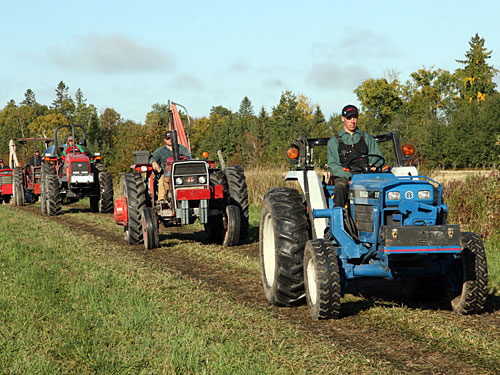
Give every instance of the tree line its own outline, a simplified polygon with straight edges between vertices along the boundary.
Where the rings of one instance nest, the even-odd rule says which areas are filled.
[[[499,71],[487,62],[492,52],[486,49],[485,40],[477,34],[471,38],[464,59],[455,61],[462,66],[453,72],[433,67],[418,69],[403,83],[396,73],[389,72],[386,77],[368,79],[354,89],[361,107],[358,127],[372,134],[380,134],[393,130],[398,131],[401,139],[414,143],[418,150],[418,164],[432,168],[457,168],[498,166],[500,159],[500,94],[493,79]],[[212,107],[208,116],[187,119],[186,113],[179,112],[190,134],[193,156],[198,157],[206,150],[215,159],[217,150],[221,150],[228,161],[246,166],[255,166],[286,163],[286,149],[292,140],[302,134],[308,137],[330,137],[341,128],[340,113],[326,119],[319,105],[313,105],[305,95],[284,90],[277,104],[267,111],[263,106],[256,111],[248,97],[243,97],[238,111],[234,112],[220,105]],[[59,125],[71,123],[83,125],[87,130],[87,148],[94,152],[101,152],[110,171],[119,172],[127,170],[132,162],[134,150],[153,150],[162,145],[165,126],[168,122],[168,104],[153,104],[143,124],[124,119],[113,108],[107,108],[99,115],[95,105],[88,103],[81,89],[77,89],[73,97],[69,96],[69,88],[61,80],[55,91],[55,98],[51,105],[44,105],[37,102],[34,92],[30,88],[25,92],[24,100],[17,105],[13,99],[0,111],[0,156],[8,156],[8,140],[24,137],[52,137],[54,129]],[[319,164],[325,162],[325,151],[317,155]],[[28,147],[27,154],[33,151]]]

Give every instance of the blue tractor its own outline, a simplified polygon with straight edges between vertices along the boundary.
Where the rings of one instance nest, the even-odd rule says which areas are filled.
[[[425,286],[445,285],[451,308],[459,314],[479,313],[484,307],[487,295],[487,262],[482,240],[477,234],[461,231],[459,226],[447,223],[447,207],[442,198],[442,186],[428,177],[418,175],[416,167],[404,165],[416,150],[410,145],[400,145],[397,132],[391,132],[375,137],[378,142],[391,141],[395,155],[394,167],[385,169],[385,159],[377,156],[376,161],[363,170],[357,170],[355,160],[348,166],[354,174],[349,186],[349,201],[346,207],[333,207],[334,186],[326,179],[320,179],[312,164],[314,147],[327,145],[328,138],[308,139],[302,136],[293,142],[287,155],[297,167],[288,173],[285,179],[298,181],[303,192],[287,187],[273,188],[266,193],[262,204],[259,236],[262,277],[265,294],[269,304],[277,306],[294,306],[306,302],[313,320],[339,318],[341,309],[341,298],[349,281],[356,279],[381,278],[400,281],[403,285],[413,285],[415,294]]]

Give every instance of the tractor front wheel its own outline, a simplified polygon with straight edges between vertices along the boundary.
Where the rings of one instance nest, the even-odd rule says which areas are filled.
[[[482,240],[478,234],[466,232],[462,234],[461,242],[463,248],[461,258],[457,260],[454,272],[449,276],[449,292],[452,309],[457,313],[464,315],[478,313],[482,311],[486,302],[488,277],[486,255]]]
[[[58,175],[57,175],[53,169],[49,169],[49,172],[46,176],[46,204],[47,214],[50,216],[55,216],[60,214],[62,209],[62,204],[61,187]]]
[[[306,295],[307,303],[311,317],[315,320],[335,318],[339,318],[340,309],[341,289],[339,267],[335,250],[331,243],[319,238],[318,240],[311,240],[306,243],[304,254],[304,274]]]
[[[24,206],[25,204],[25,195],[23,179],[23,173],[21,168],[15,168],[14,170],[13,181],[13,205],[16,206]]]
[[[248,190],[243,168],[240,166],[234,165],[236,166],[228,166],[225,171],[225,173],[229,191],[230,203],[238,207],[240,212],[240,233],[239,237],[241,241],[246,238],[248,234],[249,224],[249,211]]]
[[[240,227],[240,211],[238,207],[233,205],[228,205],[223,209],[225,213],[209,216],[207,224],[205,224],[205,230],[207,233],[209,241],[218,244],[228,247],[237,245],[239,243]]]
[[[142,218],[142,227],[144,243],[146,250],[157,248],[159,244],[159,221],[156,213],[152,207],[147,207],[142,210],[141,216]]]
[[[113,200],[114,194],[113,187],[112,174],[103,171],[99,173],[99,213],[109,213],[113,212]]]
[[[142,218],[141,213],[146,204],[146,196],[144,183],[141,174],[132,172],[130,172],[123,175],[121,183],[122,185],[122,196],[125,196],[127,200],[128,218],[128,224],[124,228],[124,235],[125,239],[128,244],[138,244],[143,242]]]
[[[269,304],[277,306],[292,306],[304,303],[305,297],[303,267],[304,246],[309,237],[308,233],[305,207],[298,191],[292,188],[280,187],[268,191],[264,198],[261,209],[259,241],[263,288]]]

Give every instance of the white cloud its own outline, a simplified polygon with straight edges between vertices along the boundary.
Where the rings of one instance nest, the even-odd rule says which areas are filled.
[[[52,47],[48,50],[49,60],[53,62],[60,67],[68,70],[104,73],[141,72],[162,71],[173,69],[175,65],[172,57],[167,53],[145,43],[141,43],[124,35],[116,34],[105,36],[94,34],[83,36],[73,38],[69,47],[63,46]]]
[[[347,89],[351,90],[361,84],[364,80],[369,79],[371,75],[364,67],[356,65],[340,65],[332,63],[321,63],[313,66],[310,70],[307,76],[308,81],[318,88],[329,89]]]

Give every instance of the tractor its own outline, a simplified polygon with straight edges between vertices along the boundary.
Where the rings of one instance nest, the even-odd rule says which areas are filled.
[[[345,207],[334,207],[333,198],[335,190],[330,178],[320,178],[313,165],[314,147],[327,145],[328,138],[308,138],[301,136],[292,143],[287,154],[296,168],[286,174],[285,180],[299,181],[302,192],[290,187],[273,188],[265,194],[261,211],[259,241],[263,286],[268,303],[277,306],[294,306],[306,302],[313,321],[340,317],[341,301],[348,283],[376,285],[376,279],[394,280],[408,297],[416,296],[424,289],[440,288],[453,311],[459,314],[481,313],[486,302],[488,277],[486,256],[481,237],[474,233],[462,232],[459,225],[447,224],[448,207],[443,201],[441,184],[427,177],[419,175],[416,167],[405,165],[416,151],[412,144],[400,144],[397,132],[393,131],[374,138],[379,142],[391,141],[395,159],[393,167],[385,168],[385,158],[379,156],[366,168],[362,168],[352,159],[347,167],[354,173],[349,185],[348,202]],[[362,155],[367,158],[375,155]]]
[[[113,212],[113,188],[112,175],[105,171],[100,153],[93,154],[83,150],[86,145],[86,130],[82,125],[59,125],[54,131],[54,144],[48,147],[43,153],[41,169],[41,206],[42,214],[53,216],[61,213],[62,204],[76,202],[84,197],[89,197],[91,212],[108,213]],[[75,141],[75,145],[71,147],[65,144],[61,146],[59,132],[63,129],[69,129],[71,136]],[[77,146],[75,133],[79,128],[83,136],[81,143]]]
[[[189,151],[189,142],[176,106],[181,104],[169,103],[169,134],[172,139],[172,157],[168,158],[161,172],[170,183],[165,199],[158,199],[158,185],[160,175],[153,170],[149,151],[134,151],[134,163],[130,172],[124,174],[121,181],[122,197],[115,199],[115,222],[124,227],[125,241],[129,244],[138,244],[143,243],[146,249],[153,249],[159,247],[159,227],[160,221],[165,227],[191,224],[198,220],[203,225],[209,241],[226,246],[236,245],[245,238],[248,232],[248,192],[243,168],[239,166],[229,166],[225,168],[215,168],[215,162],[208,160],[206,153],[201,161],[179,155],[179,139]]]

